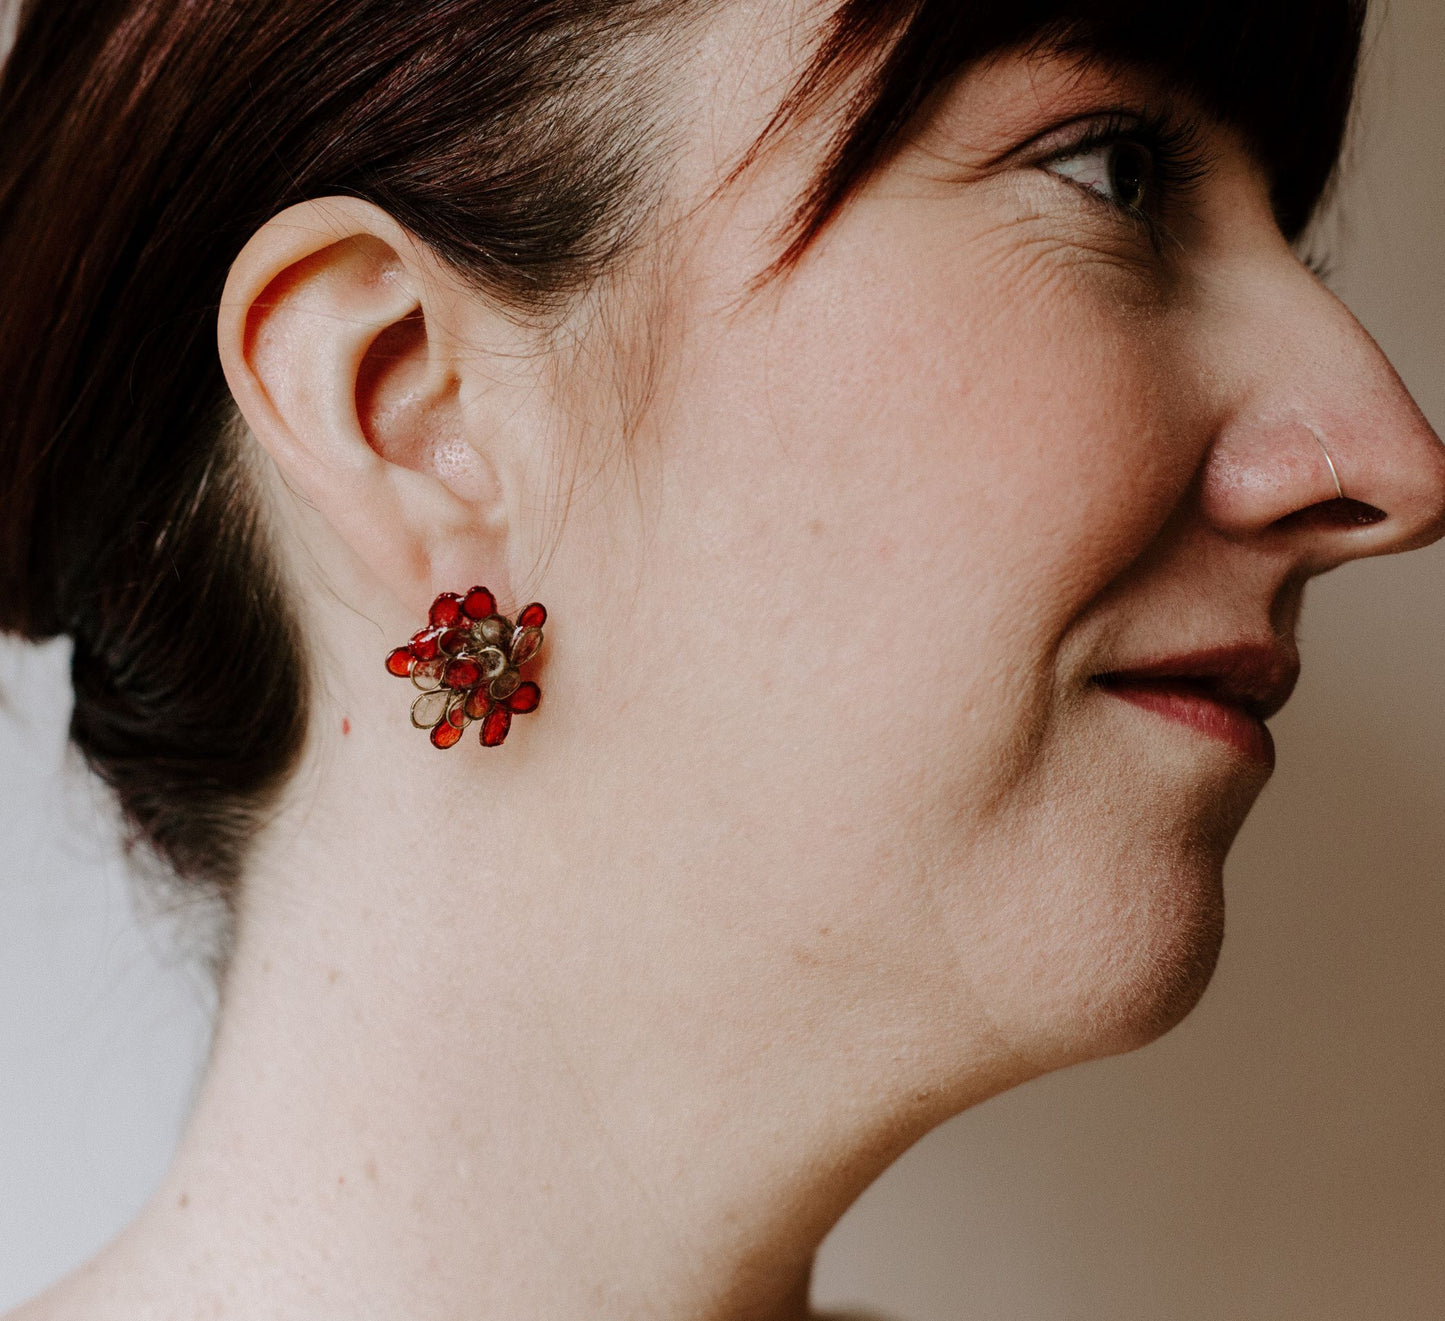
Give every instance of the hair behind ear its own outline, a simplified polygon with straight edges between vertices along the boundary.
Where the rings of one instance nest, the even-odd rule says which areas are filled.
[[[638,17],[667,10],[666,0],[527,0],[316,3],[311,0],[195,0],[181,7],[144,0],[28,0],[0,87],[0,180],[0,377],[7,399],[0,444],[0,628],[34,639],[69,633],[74,638],[74,740],[99,775],[115,789],[136,841],[145,842],[179,875],[233,899],[251,839],[292,769],[306,734],[307,679],[298,623],[277,580],[255,485],[227,423],[235,416],[215,352],[215,313],[231,262],[260,224],[297,201],[341,193],[372,200],[482,288],[534,309],[581,285],[616,250],[641,138],[615,79],[582,76]]]

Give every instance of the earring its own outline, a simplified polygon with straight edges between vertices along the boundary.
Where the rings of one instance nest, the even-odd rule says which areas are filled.
[[[481,721],[480,743],[495,748],[506,739],[513,715],[534,712],[540,704],[540,686],[520,678],[519,668],[535,657],[541,646],[547,610],[535,601],[522,609],[514,623],[496,611],[496,600],[488,588],[477,586],[464,595],[441,593],[430,608],[428,625],[413,636],[409,643],[390,652],[384,661],[389,674],[410,679],[421,692],[411,707],[412,725],[429,730],[432,744],[441,750],[455,746],[472,720]]]

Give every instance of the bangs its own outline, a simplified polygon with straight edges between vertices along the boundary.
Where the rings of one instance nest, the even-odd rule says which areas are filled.
[[[1325,194],[1339,159],[1353,99],[1368,0],[1258,0],[1242,3],[1136,0],[1090,3],[1047,3],[1042,0],[845,0],[828,24],[817,53],[763,138],[848,88],[843,119],[820,172],[794,214],[780,268],[792,264],[853,191],[882,160],[926,101],[948,81],[978,62],[1007,50],[1056,48],[1068,54],[1125,63],[1156,72],[1198,100],[1205,110],[1240,132],[1270,176],[1277,223],[1292,242],[1300,237]]]

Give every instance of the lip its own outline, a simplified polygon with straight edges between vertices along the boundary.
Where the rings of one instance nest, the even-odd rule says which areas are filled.
[[[1246,759],[1272,769],[1275,762],[1274,740],[1265,722],[1285,705],[1299,680],[1300,664],[1297,649],[1290,643],[1274,642],[1267,644],[1235,644],[1158,659],[1096,675],[1094,682],[1105,692],[1228,745]]]

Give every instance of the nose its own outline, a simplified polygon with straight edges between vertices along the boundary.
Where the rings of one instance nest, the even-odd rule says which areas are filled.
[[[1268,536],[1288,551],[1297,571],[1318,574],[1349,560],[1419,548],[1445,535],[1445,447],[1376,343],[1343,304],[1282,247],[1251,267],[1240,299],[1232,300],[1231,362],[1234,400],[1205,463],[1201,493],[1204,515],[1219,530],[1234,538]]]

